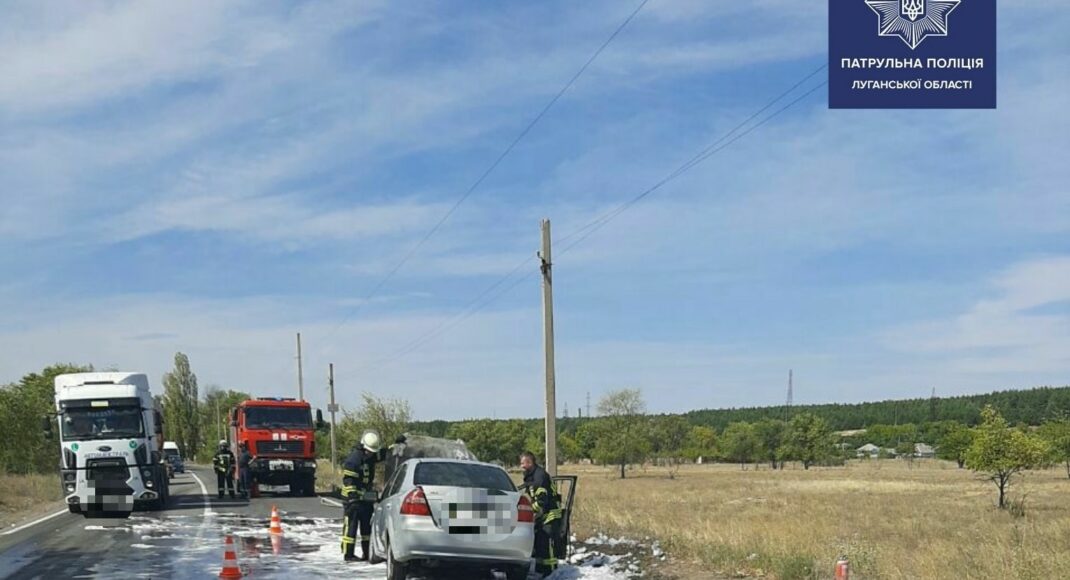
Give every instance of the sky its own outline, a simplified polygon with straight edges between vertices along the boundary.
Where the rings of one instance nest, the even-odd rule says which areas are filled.
[[[334,362],[338,403],[353,410],[364,393],[410,401],[416,420],[539,416],[543,413],[542,298],[537,260],[541,218],[552,222],[558,408],[569,413],[615,389],[639,388],[651,412],[782,404],[792,368],[795,404],[954,395],[1070,383],[1070,118],[1065,107],[1070,89],[1070,13],[1054,0],[999,5],[998,109],[977,111],[829,110],[821,88],[645,198],[578,243],[580,228],[652,186],[827,60],[827,6],[824,2],[651,0],[439,228],[427,235],[640,3],[596,2],[13,2],[0,22],[0,370],[0,384],[59,361],[146,372],[157,386],[178,352],[187,353],[201,385],[270,396],[297,396],[296,332],[302,333],[305,397],[325,407],[327,365]],[[824,70],[788,98],[820,85]]]

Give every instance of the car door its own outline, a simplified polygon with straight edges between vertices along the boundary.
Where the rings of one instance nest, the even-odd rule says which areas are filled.
[[[408,465],[404,463],[400,468],[396,469],[389,481],[385,484],[373,515],[373,535],[377,550],[385,550],[384,537],[388,530],[388,523],[390,516],[397,507],[398,500],[397,495],[405,479]]]

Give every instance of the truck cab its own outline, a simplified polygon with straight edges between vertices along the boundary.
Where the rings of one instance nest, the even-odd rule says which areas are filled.
[[[89,516],[102,513],[129,514],[136,506],[159,510],[164,506],[169,494],[167,471],[162,461],[162,418],[154,403],[146,374],[130,372],[95,372],[59,375],[55,379],[55,419],[59,427],[61,485],[69,511]],[[46,436],[51,436],[52,418],[45,422]]]
[[[243,401],[231,413],[231,439],[237,449],[244,442],[253,458],[250,464],[250,471],[254,494],[258,492],[261,486],[289,486],[289,491],[295,495],[314,496],[315,490],[316,452],[315,431],[323,423],[320,417],[313,423],[310,405],[304,401],[297,401],[291,398],[257,398]]]

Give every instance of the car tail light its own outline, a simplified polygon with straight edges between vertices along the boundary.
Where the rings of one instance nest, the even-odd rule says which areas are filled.
[[[522,523],[534,523],[534,511],[531,502],[527,496],[522,495],[518,503],[518,521]]]
[[[403,515],[426,516],[430,516],[431,514],[428,502],[424,493],[421,487],[417,487],[406,495],[402,502],[400,513]]]

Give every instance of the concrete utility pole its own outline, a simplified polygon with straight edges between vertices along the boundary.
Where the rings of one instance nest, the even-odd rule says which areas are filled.
[[[550,476],[557,476],[555,375],[552,286],[551,237],[550,222],[547,218],[541,221],[542,249],[539,255],[541,263],[543,298],[544,329],[545,372],[546,438],[546,453],[545,468]]]
[[[331,459],[332,469],[337,465],[335,425],[336,427],[336,414],[338,407],[335,402],[334,385],[334,378],[333,363],[329,363],[329,393],[330,401],[328,407],[331,419],[330,439],[331,447]]]
[[[304,402],[303,389],[303,377],[302,358],[301,339],[301,335],[298,331],[297,336],[297,352],[298,374],[299,400]]]

